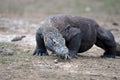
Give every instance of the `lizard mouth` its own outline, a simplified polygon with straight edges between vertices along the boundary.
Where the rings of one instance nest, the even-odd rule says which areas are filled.
[[[68,48],[64,47],[62,48],[57,48],[55,49],[55,53],[59,55],[63,55],[68,54]]]

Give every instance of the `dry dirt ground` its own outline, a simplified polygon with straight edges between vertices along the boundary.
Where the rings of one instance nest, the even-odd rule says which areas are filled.
[[[103,54],[103,50],[95,46],[88,51],[79,55],[78,59],[74,59],[73,58],[71,62],[60,61],[62,62],[55,63],[54,60],[57,59],[57,56],[52,54],[49,56],[32,56],[35,46],[35,34],[36,30],[39,26],[40,21],[47,17],[47,16],[57,14],[65,14],[78,15],[86,17],[91,18],[97,21],[99,25],[111,31],[114,35],[117,42],[120,43],[120,9],[119,11],[120,4],[119,6],[120,2],[119,0],[69,0],[50,0],[52,1],[46,0],[19,0],[21,1],[15,0],[0,0],[0,80],[120,80],[120,56],[115,59],[101,59],[99,56]],[[13,42],[10,41],[15,37],[24,36],[22,35],[26,36],[26,37],[19,41]]]

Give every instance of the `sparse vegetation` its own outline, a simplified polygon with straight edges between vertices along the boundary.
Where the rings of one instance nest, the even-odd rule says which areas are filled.
[[[10,0],[12,1],[6,0],[0,0],[0,13],[5,14],[11,15],[14,14],[20,16],[31,15],[35,16],[40,14],[44,14],[48,15],[53,14],[59,14],[63,13],[70,14],[79,14],[88,12],[89,13],[98,13],[96,14],[103,13],[107,13],[111,14],[112,13],[119,14],[120,12],[119,8],[120,6],[119,4],[120,2],[119,0],[83,0],[85,1],[79,0],[59,0],[61,1],[55,0],[50,0],[52,1],[46,0],[19,0],[21,1],[15,0]],[[54,5],[55,4],[57,5]]]

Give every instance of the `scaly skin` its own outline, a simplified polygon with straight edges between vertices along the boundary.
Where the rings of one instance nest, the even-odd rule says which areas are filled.
[[[57,54],[62,56],[67,54],[68,55],[71,57],[76,57],[78,52],[79,53],[84,52],[90,49],[94,44],[101,48],[105,50],[105,51],[102,57],[115,58],[116,48],[116,43],[112,34],[110,31],[106,30],[101,27],[93,20],[77,16],[63,15],[57,15],[49,17],[43,21],[42,22],[39,29],[37,30],[36,35],[36,47],[35,51],[33,55],[48,55],[47,50],[48,49],[56,53]]]

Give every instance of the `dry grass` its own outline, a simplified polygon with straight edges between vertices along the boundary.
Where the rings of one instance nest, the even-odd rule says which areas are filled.
[[[118,80],[120,79],[119,74],[120,76],[119,58],[117,59],[102,59],[97,57],[99,56],[94,57],[88,56],[82,55],[84,56],[79,56],[79,58],[77,59],[73,59],[70,63],[68,62],[64,62],[54,63],[54,59],[58,58],[57,57],[52,55],[50,56],[41,56],[43,57],[37,56],[32,56],[32,51],[26,47],[23,48],[23,46],[21,49],[20,45],[15,44],[11,43],[0,43],[0,49],[4,46],[5,48],[9,48],[13,50],[14,51],[14,55],[12,56],[1,56],[0,54],[0,80],[37,80],[67,80],[65,79],[70,80]],[[96,52],[95,50],[94,54]],[[89,53],[91,53],[90,51]]]
[[[119,14],[120,12],[119,8],[120,6],[120,1],[118,0],[83,0],[85,1],[81,0],[19,0],[21,1],[15,0],[0,0],[0,14],[2,15],[6,15],[4,14],[11,16],[9,15],[20,16],[24,16],[24,17],[26,16],[33,17],[31,16],[36,17],[34,16],[39,17],[54,14],[76,14],[78,15],[86,13],[89,14],[93,13],[96,14],[106,13],[113,14]]]

